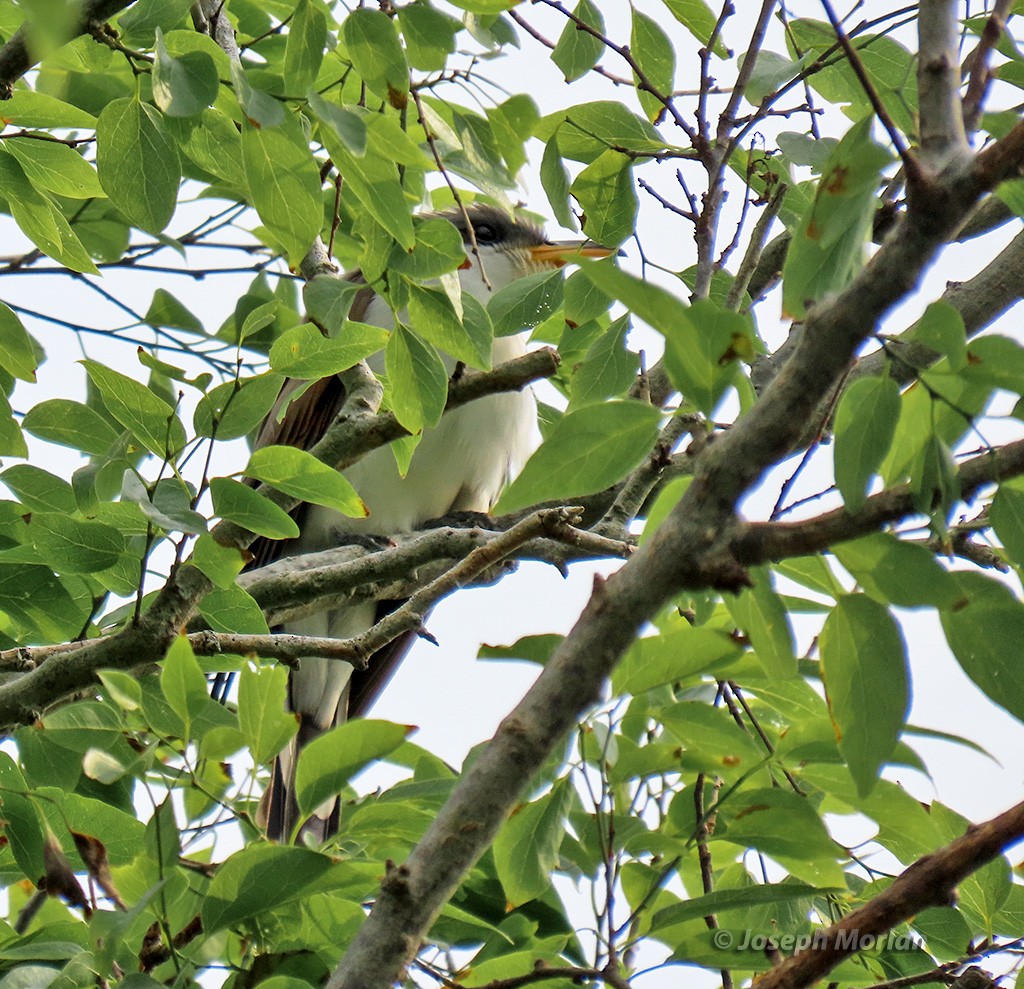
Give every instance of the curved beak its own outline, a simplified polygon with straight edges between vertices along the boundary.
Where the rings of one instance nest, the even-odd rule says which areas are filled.
[[[575,262],[579,257],[594,258],[604,258],[615,255],[621,255],[623,251],[597,244],[592,241],[562,241],[550,242],[530,247],[529,252],[532,259],[535,263],[559,266]]]

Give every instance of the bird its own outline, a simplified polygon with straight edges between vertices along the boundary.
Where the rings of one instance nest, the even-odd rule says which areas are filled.
[[[294,512],[301,534],[287,544],[262,538],[252,545],[253,568],[281,557],[320,551],[363,538],[392,536],[456,512],[487,514],[507,482],[531,453],[536,429],[536,404],[529,389],[489,395],[445,414],[434,428],[424,431],[403,477],[389,448],[376,448],[344,471],[369,511],[366,518],[354,519],[322,506],[302,505]],[[306,745],[339,723],[364,714],[393,674],[415,637],[411,632],[371,657],[366,671],[356,671],[348,664],[321,657],[306,657],[289,675],[287,704],[300,721],[297,735],[277,759],[260,814],[270,839],[287,842],[299,824],[293,784],[296,759]],[[522,276],[559,267],[579,256],[604,258],[616,252],[588,241],[550,241],[536,223],[486,203],[475,204],[425,215],[450,221],[462,236],[466,259],[459,271],[460,287],[486,305],[491,295]],[[345,399],[344,387],[337,375],[318,381],[288,405],[282,418],[276,411],[303,382],[285,381],[277,405],[260,428],[253,448],[290,444],[307,450],[321,438]],[[367,631],[388,603],[366,602],[326,610],[284,624],[282,632],[343,639]],[[365,284],[353,301],[349,318],[392,330],[397,321],[387,301]],[[329,800],[300,826],[301,839],[323,841],[337,830],[337,800]],[[529,331],[494,339],[491,363],[499,364],[526,354]],[[368,361],[374,372],[384,369],[382,353]],[[441,354],[450,375],[457,368],[454,358]],[[361,282],[359,271],[343,277]]]

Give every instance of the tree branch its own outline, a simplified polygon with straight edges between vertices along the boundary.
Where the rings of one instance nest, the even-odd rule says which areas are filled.
[[[33,50],[30,25],[27,20],[0,49],[0,100],[8,100],[13,96],[15,82],[29,70],[38,59],[38,53]],[[88,32],[92,23],[105,21],[130,5],[135,0],[83,0],[78,17],[71,21],[65,41]]]
[[[816,942],[813,949],[800,951],[760,977],[758,981],[759,989],[801,989],[816,982],[843,960],[856,952],[861,938],[885,933],[927,907],[948,904],[959,882],[1002,853],[1004,849],[1024,838],[1024,804],[1019,804],[998,817],[969,829],[967,834],[910,866],[885,890],[862,907],[848,914],[824,932],[824,943]]]
[[[736,530],[732,545],[736,558],[749,566],[822,551],[834,544],[876,531],[884,525],[917,514],[913,493],[907,484],[870,496],[861,509],[852,514],[841,508],[810,519],[797,522],[745,523]],[[1024,474],[1024,441],[1017,441],[992,452],[981,454],[960,466],[961,500],[969,501],[978,490],[984,486]]]
[[[919,51],[917,67],[920,142],[922,158],[931,171],[940,171],[952,157],[965,155],[968,151],[960,93],[960,69],[958,55],[958,6],[955,0],[921,0],[918,19]]]
[[[193,566],[185,564],[174,568],[147,612],[138,621],[109,636],[67,645],[46,653],[47,661],[11,682],[0,685],[0,726],[32,722],[49,704],[94,682],[96,670],[104,668],[130,668],[161,658],[179,630],[188,624],[200,599],[212,588],[209,579]],[[381,387],[367,368],[361,373],[359,366],[346,373],[350,396],[335,422],[311,452],[335,466],[346,466],[366,452],[407,433],[391,413],[374,413],[373,398]],[[558,363],[555,351],[543,348],[487,372],[469,372],[450,385],[446,412],[486,395],[525,387],[529,382],[554,373]],[[246,546],[255,536],[234,523],[220,522],[213,530],[214,537],[224,545]],[[287,510],[296,505],[298,500],[269,489],[266,495]],[[33,659],[20,649],[11,659],[25,668]]]
[[[745,570],[732,554],[730,540],[736,525],[735,510],[740,499],[796,440],[807,418],[846,370],[854,354],[882,316],[914,287],[924,268],[986,190],[1020,164],[1020,150],[1012,136],[996,145],[972,168],[947,169],[934,183],[933,195],[941,196],[945,209],[912,208],[872,259],[842,293],[812,310],[797,351],[755,407],[697,457],[693,482],[666,521],[609,580],[595,579],[593,594],[576,625],[555,651],[531,689],[501,725],[492,741],[471,765],[404,865],[390,867],[373,909],[329,981],[329,989],[386,989],[413,955],[434,918],[467,871],[491,843],[528,782],[583,712],[600,698],[605,680],[641,627],[670,597],[685,588],[735,590],[750,582]]]

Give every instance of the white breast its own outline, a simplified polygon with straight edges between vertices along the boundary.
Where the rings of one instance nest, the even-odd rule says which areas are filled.
[[[339,533],[360,532],[384,535],[408,530],[453,511],[489,512],[510,476],[522,465],[535,442],[536,406],[531,391],[490,395],[444,415],[436,428],[424,432],[405,476],[400,475],[392,450],[386,447],[371,452],[345,472],[370,511],[367,519],[351,519],[319,507],[311,507],[299,546],[300,551],[315,551],[337,545]],[[500,255],[485,258],[485,269],[492,286],[506,284],[521,273],[513,259]],[[491,362],[496,365],[526,353],[526,334],[495,339]],[[492,293],[475,266],[460,273],[461,287],[485,304]],[[382,299],[371,300],[364,320],[390,329],[394,324],[393,315]],[[382,370],[382,354],[369,361],[374,370]],[[455,360],[443,354],[449,374],[455,368]]]
[[[391,534],[408,530],[453,511],[489,512],[510,475],[520,467],[534,444],[536,409],[531,391],[504,393],[486,397],[444,415],[436,428],[424,432],[405,476],[401,476],[390,447],[375,449],[345,472],[370,511],[366,519],[352,519],[318,506],[310,506],[295,551],[299,553],[327,549],[338,545],[346,533]],[[352,670],[347,665],[320,658],[303,658],[301,671],[291,677],[291,708],[312,717],[324,728],[345,715],[345,705],[338,705]],[[344,638],[365,631],[374,622],[375,604],[371,602],[315,614],[285,626],[288,632]],[[526,334],[495,339],[492,360],[496,365],[526,353]],[[503,257],[485,263],[492,284],[503,285],[521,272],[508,271],[509,261]],[[491,291],[473,268],[461,273],[462,286],[485,303]],[[382,300],[374,300],[369,306],[364,320],[391,329],[394,316]],[[369,361],[374,370],[382,370],[382,354]],[[450,374],[456,361],[443,355]],[[323,811],[329,813],[332,800]]]

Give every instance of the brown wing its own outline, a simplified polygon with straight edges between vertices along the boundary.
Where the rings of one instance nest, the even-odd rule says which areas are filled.
[[[278,421],[279,412],[291,395],[306,382],[288,379],[283,386],[274,408],[264,422],[253,448],[257,449],[272,445],[286,445],[308,450],[321,439],[345,400],[345,388],[336,375],[315,382],[300,396],[288,405],[283,417]],[[266,565],[284,556],[292,540],[276,540],[260,537],[250,545],[252,559],[245,569],[252,570]],[[300,504],[290,513],[300,525],[305,506]],[[247,479],[246,483],[255,486],[258,482]]]
[[[333,376],[314,383],[288,406],[281,417],[280,410],[305,383],[292,379],[285,382],[274,408],[263,423],[253,448],[259,448],[271,445],[287,445],[308,449],[320,440],[344,403],[345,389],[338,377]],[[389,681],[416,638],[415,633],[410,632],[401,636],[372,656],[366,670],[355,670],[348,689],[348,717],[363,716]],[[246,569],[251,570],[264,566],[287,554],[291,540],[273,540],[261,537],[249,547],[253,557]],[[354,298],[349,315],[356,320],[362,320],[373,295],[373,290],[366,286]],[[400,601],[383,601],[378,603],[376,619],[380,619],[400,605]],[[291,513],[301,527],[306,506],[301,504]]]
[[[289,401],[293,394],[308,383],[294,378],[286,380],[272,410],[263,422],[254,445],[254,449],[275,445],[286,445],[308,450],[321,439],[345,400],[345,389],[337,375],[311,383],[299,397]],[[291,540],[271,540],[261,536],[249,548],[254,557],[245,569],[252,570],[266,565],[282,557],[289,546]],[[370,287],[364,285],[355,295],[349,313],[351,319],[362,320],[374,293]],[[300,505],[290,513],[300,525],[305,506]],[[358,272],[344,276],[348,281],[361,282],[362,278]],[[248,479],[246,483],[255,486],[258,482]],[[287,402],[283,417],[280,412]]]

